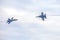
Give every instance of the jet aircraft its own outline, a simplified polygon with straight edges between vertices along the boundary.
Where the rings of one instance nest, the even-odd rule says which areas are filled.
[[[19,19],[13,19],[13,16],[10,20],[10,18],[8,18],[7,23],[9,24],[14,21],[17,21]]]
[[[47,17],[46,16],[46,13],[45,15],[42,11],[40,16],[36,16],[39,17],[44,21]]]

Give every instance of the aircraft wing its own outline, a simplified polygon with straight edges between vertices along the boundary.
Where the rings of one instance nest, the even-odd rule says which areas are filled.
[[[44,21],[44,18],[41,19]]]
[[[8,17],[7,23],[10,24],[10,19]]]

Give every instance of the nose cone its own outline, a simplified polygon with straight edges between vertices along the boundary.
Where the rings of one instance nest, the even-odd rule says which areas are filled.
[[[11,21],[7,20],[7,23],[10,24],[10,22]]]

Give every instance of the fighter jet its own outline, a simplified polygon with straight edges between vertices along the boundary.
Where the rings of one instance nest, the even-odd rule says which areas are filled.
[[[43,20],[43,21],[47,18],[45,13],[44,15],[42,11],[40,16],[36,16],[39,17]]]
[[[17,21],[19,19],[13,19],[13,16],[10,20],[10,18],[8,18],[7,23],[9,24],[14,21]]]

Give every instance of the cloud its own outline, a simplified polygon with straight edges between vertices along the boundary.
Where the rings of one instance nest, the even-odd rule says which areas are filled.
[[[60,23],[59,22],[59,19],[60,21],[59,16],[49,16],[47,20],[44,24],[44,25],[48,30],[53,31],[59,31],[60,26],[59,28],[60,24],[59,26]]]
[[[2,4],[4,5],[1,5],[0,14],[1,17],[0,20],[2,20],[2,22],[0,22],[0,33],[1,37],[0,35],[1,38],[0,39],[6,40],[4,39],[9,40],[60,40],[60,32],[59,34],[60,30],[60,24],[59,20],[60,22],[59,16],[53,16],[55,17],[51,16],[48,16],[48,15],[53,15],[51,14],[55,15],[57,12],[59,15],[59,11],[56,10],[59,10],[60,6],[59,8],[60,5],[58,4],[56,4],[56,0],[46,0],[48,1],[44,0],[46,1],[42,0],[24,0],[26,1],[22,0],[23,1],[19,0],[21,1],[17,0],[15,1],[13,0],[4,0]],[[47,17],[48,18],[44,21],[43,22],[40,18],[36,18],[36,16],[40,15],[40,12],[43,11],[47,13],[48,14]],[[7,24],[6,22],[7,18],[8,18],[12,17],[13,15],[15,19],[16,18],[19,20],[16,22],[12,22],[11,24]]]
[[[13,8],[3,8],[3,11],[7,13],[3,13],[2,15],[4,14],[8,14],[6,16],[3,16],[5,21],[3,21],[4,23],[1,24],[0,26],[1,26],[1,28],[0,31],[3,36],[2,38],[4,39],[6,38],[7,40],[9,39],[11,39],[11,40],[15,39],[16,40],[16,39],[19,39],[20,40],[20,37],[23,40],[25,39],[27,40],[30,39],[30,40],[47,40],[48,39],[48,40],[55,40],[55,39],[59,39],[59,35],[60,35],[59,33],[60,31],[59,30],[60,30],[59,27],[60,25],[59,25],[60,24],[59,21],[60,19],[59,19],[59,16],[56,17],[56,16],[53,17],[53,16],[51,17],[51,16],[47,16],[48,18],[44,22],[40,18],[36,18],[36,15],[38,15],[38,14],[34,14],[34,12],[26,11],[25,10],[17,10]],[[13,22],[9,25],[6,23],[6,20],[9,17],[15,16],[15,18],[18,18],[19,20],[18,22]],[[57,36],[58,38],[56,38]],[[5,36],[7,36],[5,37]],[[16,37],[16,36],[18,36]],[[23,39],[23,38],[25,38]],[[2,13],[2,12],[1,12]],[[7,17],[7,18],[6,18]],[[6,19],[5,18],[6,18]],[[18,37],[18,38],[17,37]],[[8,39],[7,38],[8,38]],[[28,38],[28,39],[27,39]],[[55,39],[54,38],[55,38]]]

